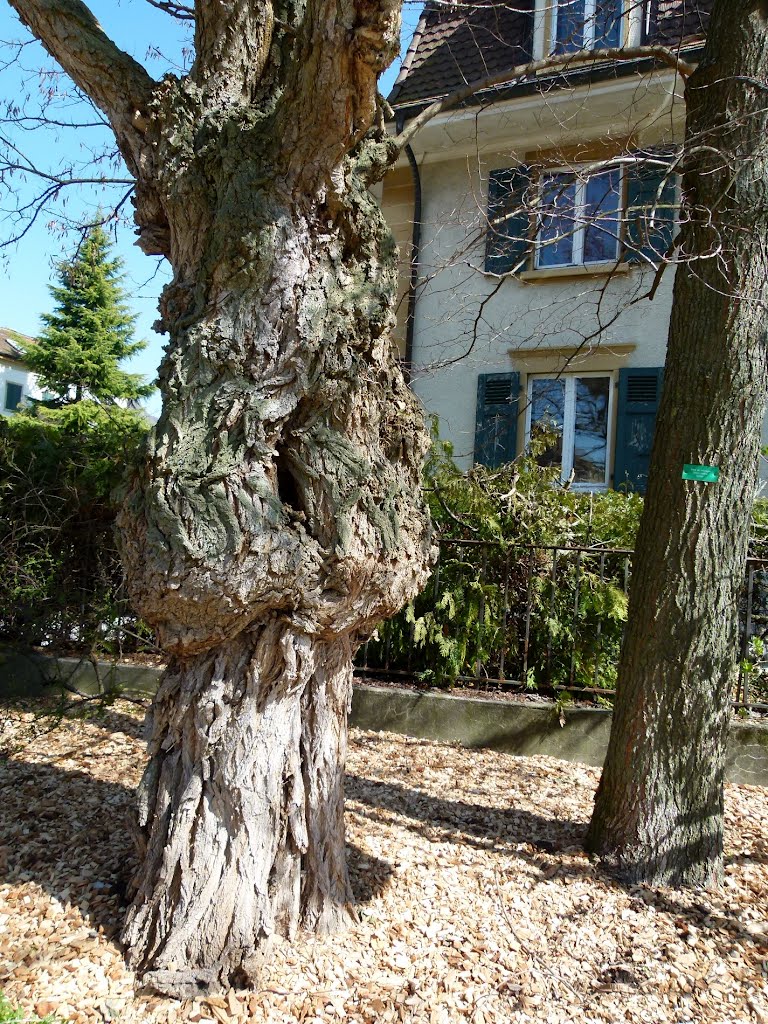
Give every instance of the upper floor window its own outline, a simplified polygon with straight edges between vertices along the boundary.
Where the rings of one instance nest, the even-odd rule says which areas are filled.
[[[623,169],[613,166],[589,173],[586,168],[537,169],[524,165],[490,171],[488,189],[488,229],[486,237],[485,270],[497,274],[574,267],[593,268],[591,272],[600,272],[620,260],[647,266],[668,258],[675,234],[676,193],[675,178],[660,159],[644,154]]]
[[[588,49],[616,48],[622,45],[623,0],[557,0],[553,9],[552,24],[552,53],[563,54]]]
[[[580,175],[575,172],[555,172],[542,174],[535,264],[538,269],[617,261],[619,253],[620,223],[622,192],[621,173],[616,167],[587,176]]]

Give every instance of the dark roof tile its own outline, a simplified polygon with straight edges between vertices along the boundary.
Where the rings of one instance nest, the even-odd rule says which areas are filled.
[[[34,339],[15,331],[4,328],[0,328],[0,357],[19,361],[23,359],[23,354],[18,343],[21,340],[31,343]]]
[[[714,0],[650,0],[648,15],[648,41],[669,46],[679,45],[683,40],[689,41],[696,37],[700,38],[704,37]]]
[[[479,3],[439,2],[432,1],[426,4],[400,75],[389,97],[390,104],[402,105],[439,96],[459,88],[465,84],[529,60],[531,53],[533,0],[516,0],[514,7],[492,0],[483,0]]]

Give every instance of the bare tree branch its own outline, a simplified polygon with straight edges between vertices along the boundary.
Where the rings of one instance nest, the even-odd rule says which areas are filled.
[[[270,49],[274,27],[274,14],[271,0],[232,0],[225,4],[217,0],[195,0],[195,50],[196,56],[191,75],[213,102],[219,102],[226,98],[242,102],[249,102],[263,72]],[[230,45],[233,37],[241,41],[239,46]]]
[[[126,185],[133,186],[136,182],[131,178],[113,178],[106,176],[80,177],[58,176],[47,173],[27,163],[17,163],[7,162],[2,166],[9,171],[29,174],[61,187],[89,185]]]
[[[132,172],[136,173],[148,119],[147,109],[155,82],[142,66],[114,44],[104,32],[92,13],[81,0],[8,0],[24,24],[58,62],[76,84],[107,116],[116,134],[121,150]]]
[[[181,3],[174,2],[174,0],[145,0],[148,4],[180,20],[194,20],[194,9]]]
[[[0,125],[12,125],[21,131],[28,132],[38,131],[42,128],[60,128],[77,130],[95,128],[109,127],[108,121],[104,120],[89,122],[66,121],[59,119],[51,118],[41,115],[20,115],[0,118]]]
[[[583,50],[568,54],[554,55],[487,76],[473,82],[427,106],[419,115],[409,122],[407,126],[394,140],[401,150],[430,121],[439,114],[452,109],[476,94],[495,87],[514,84],[541,71],[561,69],[566,72],[576,65],[600,63],[610,60],[627,61],[650,58],[672,68],[683,78],[687,79],[695,69],[693,65],[681,59],[675,51],[665,46],[645,46]]]

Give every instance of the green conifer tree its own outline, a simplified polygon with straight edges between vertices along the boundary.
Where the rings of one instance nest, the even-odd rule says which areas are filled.
[[[120,362],[145,348],[145,343],[132,340],[135,318],[128,310],[122,285],[122,260],[110,257],[110,241],[102,226],[92,227],[72,258],[57,263],[57,283],[49,288],[56,304],[55,311],[42,316],[45,327],[35,343],[24,346],[25,359],[44,390],[52,396],[44,404],[51,408],[59,408],[83,401],[112,405],[119,399],[133,401],[149,395],[153,389],[140,375],[128,373],[120,368]]]
[[[132,340],[135,317],[129,312],[121,282],[121,261],[110,258],[110,242],[103,228],[93,227],[71,259],[58,263],[56,282],[51,288],[55,310],[43,317],[45,327],[37,341],[24,345],[25,360],[48,396],[19,410],[11,417],[0,417],[0,562],[8,568],[0,580],[0,640],[28,644],[52,643],[80,649],[109,649],[115,622],[124,622],[127,610],[120,594],[121,573],[114,538],[114,523],[122,486],[143,447],[150,424],[143,412],[129,406],[154,390],[141,376],[123,371],[119,363],[145,346]]]

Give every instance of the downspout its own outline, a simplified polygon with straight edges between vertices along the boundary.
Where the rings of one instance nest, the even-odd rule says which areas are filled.
[[[406,378],[410,383],[412,369],[415,327],[415,321],[421,240],[422,197],[420,170],[411,146],[407,143],[405,151],[411,170],[414,192],[414,200],[412,226],[412,239],[406,325],[406,341],[403,365]],[[398,134],[404,129],[404,115],[398,112],[396,116],[396,129]]]

